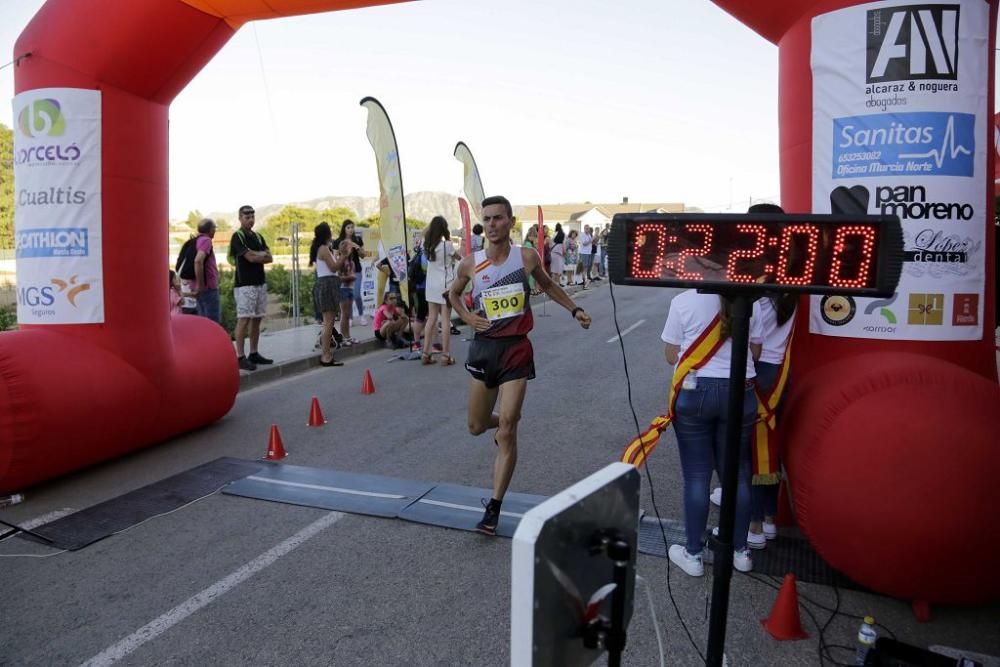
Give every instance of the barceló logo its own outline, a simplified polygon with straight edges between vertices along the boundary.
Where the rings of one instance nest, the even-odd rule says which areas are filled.
[[[45,98],[32,101],[21,110],[17,120],[19,129],[24,136],[29,137],[49,136],[54,137],[64,135],[66,123],[57,99]]]

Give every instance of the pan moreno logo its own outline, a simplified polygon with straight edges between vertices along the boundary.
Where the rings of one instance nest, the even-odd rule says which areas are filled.
[[[66,123],[58,100],[49,98],[42,98],[31,102],[18,113],[18,128],[25,137],[33,138],[43,136],[56,137],[65,135]]]

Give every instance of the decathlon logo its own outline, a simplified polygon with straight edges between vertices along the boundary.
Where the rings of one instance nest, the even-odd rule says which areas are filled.
[[[919,175],[917,176],[974,176],[975,118],[973,114],[941,112],[915,112],[909,113],[877,114],[837,118],[833,122],[833,156],[832,173],[834,178]]]
[[[54,99],[46,98],[32,101],[19,112],[18,119],[18,126],[22,134],[27,137],[34,137],[47,136],[54,137],[63,135],[65,131],[65,119],[62,113],[60,103]]]
[[[908,5],[870,10],[867,14],[867,83],[921,79],[958,80],[958,33],[960,6],[953,4],[928,4],[924,5]]]
[[[81,257],[89,255],[88,228],[36,228],[28,230],[17,232],[15,236],[15,255],[17,259],[61,257]]]
[[[49,281],[56,287],[58,293],[64,293],[69,303],[75,308],[76,307],[75,298],[82,292],[90,290],[90,283],[78,283],[76,274],[68,280],[53,278]]]

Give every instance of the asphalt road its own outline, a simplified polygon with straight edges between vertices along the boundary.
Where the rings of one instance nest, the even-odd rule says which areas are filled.
[[[0,557],[0,664],[5,665],[225,665],[498,665],[509,664],[510,540],[412,524],[215,494],[175,512],[154,519],[72,554]],[[222,456],[252,459],[263,456],[271,422],[280,425],[290,463],[473,486],[489,486],[494,449],[490,435],[472,437],[466,431],[465,408],[468,375],[462,367],[467,343],[455,343],[456,365],[423,367],[417,362],[386,363],[388,351],[351,359],[341,368],[322,368],[240,394],[232,412],[219,423],[147,450],[28,491],[26,503],[0,511],[0,520],[19,522],[86,507]],[[634,431],[607,283],[577,296],[594,318],[594,327],[583,332],[559,306],[536,307],[535,349],[538,378],[530,383],[520,431],[520,459],[511,490],[552,495],[616,459]],[[971,609],[937,608],[934,623],[917,624],[906,602],[855,592],[841,592],[843,611],[874,615],[904,640],[921,645],[943,644],[1000,656],[1000,605]],[[664,406],[667,374],[659,337],[672,290],[617,288],[616,293],[636,412],[643,425]],[[759,626],[775,599],[775,591],[745,576],[734,577],[727,647],[729,665],[818,664],[816,628],[804,617],[810,641],[775,643]],[[670,664],[697,665],[697,655],[683,632],[668,596],[666,560],[640,555],[639,571],[649,583]],[[672,569],[672,594],[698,645],[704,650],[711,576],[694,580]],[[650,461],[659,511],[666,517],[680,518],[680,474],[670,431]],[[658,665],[656,642],[645,596],[640,592],[624,661],[630,665]],[[830,643],[852,645],[859,622],[838,616],[826,631]],[[15,538],[0,542],[0,554],[54,554],[52,550]],[[318,395],[330,424],[317,430],[305,426],[311,396]],[[832,606],[834,590],[803,583],[800,593]],[[367,397],[359,392],[365,367],[372,370],[378,393]],[[643,479],[643,507],[650,512],[649,487]]]

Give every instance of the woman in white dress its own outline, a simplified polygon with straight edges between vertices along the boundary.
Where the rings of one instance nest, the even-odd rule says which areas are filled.
[[[450,354],[450,322],[451,310],[447,296],[447,292],[455,275],[454,261],[462,258],[451,243],[447,221],[441,216],[435,216],[426,229],[423,242],[426,280],[426,297],[428,305],[428,315],[425,323],[423,349],[421,360],[424,365],[432,363],[432,346],[437,328],[438,318],[441,317],[442,350],[439,361],[443,365],[451,365],[456,362]]]

